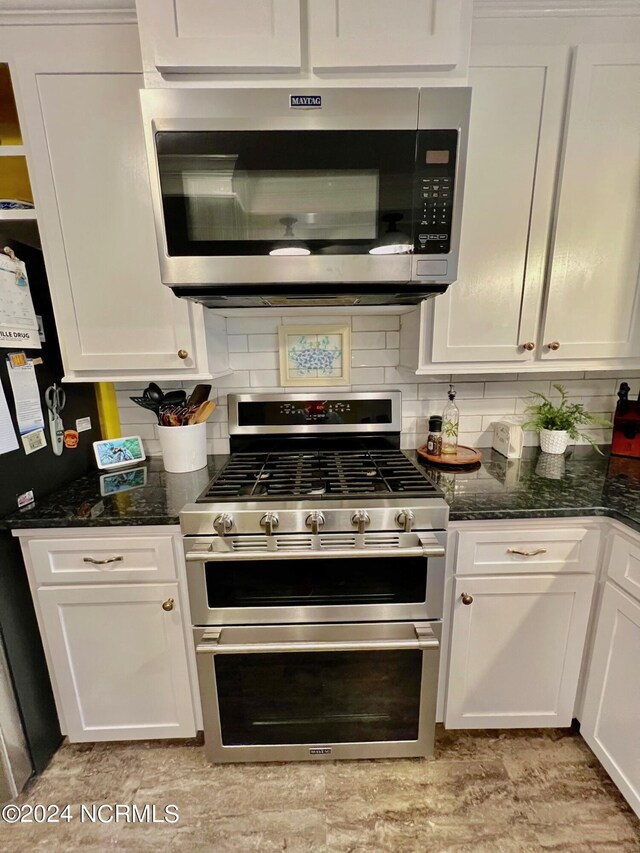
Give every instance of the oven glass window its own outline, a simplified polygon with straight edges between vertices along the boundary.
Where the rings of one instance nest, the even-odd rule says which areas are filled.
[[[417,740],[418,732],[422,670],[422,655],[421,651],[377,651],[223,655],[216,656],[215,667],[218,701],[223,745],[244,745],[310,744]]]
[[[330,557],[310,560],[293,558],[280,561],[243,561],[239,555],[232,565],[205,564],[208,607],[213,608],[239,608],[284,607],[419,603],[424,602],[426,597],[427,561],[424,557],[335,559]]]
[[[396,235],[397,252],[411,252],[414,236],[411,218],[416,131],[219,131],[186,132],[164,131],[155,134],[168,250],[169,256],[337,254],[364,254],[380,244],[380,238],[390,234]]]

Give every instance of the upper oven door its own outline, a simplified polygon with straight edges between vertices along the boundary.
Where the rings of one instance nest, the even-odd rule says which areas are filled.
[[[446,532],[432,533],[393,533],[248,536],[185,539],[188,585],[193,625],[219,625],[322,622],[351,622],[441,619],[442,609]]]
[[[150,90],[141,93],[163,282],[172,286],[189,285],[343,282],[410,282],[414,242],[415,172],[419,90],[415,89],[322,89],[320,93],[277,89]],[[296,106],[305,100],[322,99],[319,107]]]

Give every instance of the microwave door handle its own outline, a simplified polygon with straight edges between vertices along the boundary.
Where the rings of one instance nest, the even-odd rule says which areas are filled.
[[[371,651],[412,650],[437,650],[440,643],[430,628],[413,625],[416,638],[367,640],[346,640],[318,642],[308,642],[300,641],[288,642],[221,644],[222,631],[209,638],[205,637],[196,647],[197,654],[240,654],[326,652]]]
[[[373,547],[358,549],[339,549],[329,548],[311,551],[293,551],[295,550],[246,552],[240,551],[230,552],[196,551],[188,552],[185,558],[187,562],[218,562],[244,560],[277,560],[293,557],[297,559],[356,558],[369,558],[391,557],[395,558],[410,557],[441,558],[445,555],[445,547],[438,545],[427,545],[409,548],[395,548]]]

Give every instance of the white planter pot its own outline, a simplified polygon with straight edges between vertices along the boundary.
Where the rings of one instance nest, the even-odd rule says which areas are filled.
[[[569,438],[567,431],[551,430],[544,429],[540,431],[540,445],[543,452],[553,454],[563,454],[568,446]]]

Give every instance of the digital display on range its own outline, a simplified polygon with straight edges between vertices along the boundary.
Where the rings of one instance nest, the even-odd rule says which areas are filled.
[[[328,398],[317,397],[302,401],[278,401],[238,402],[238,425],[243,426],[276,426],[317,424],[390,424],[392,420],[392,405],[389,399],[354,400],[336,400]]]

